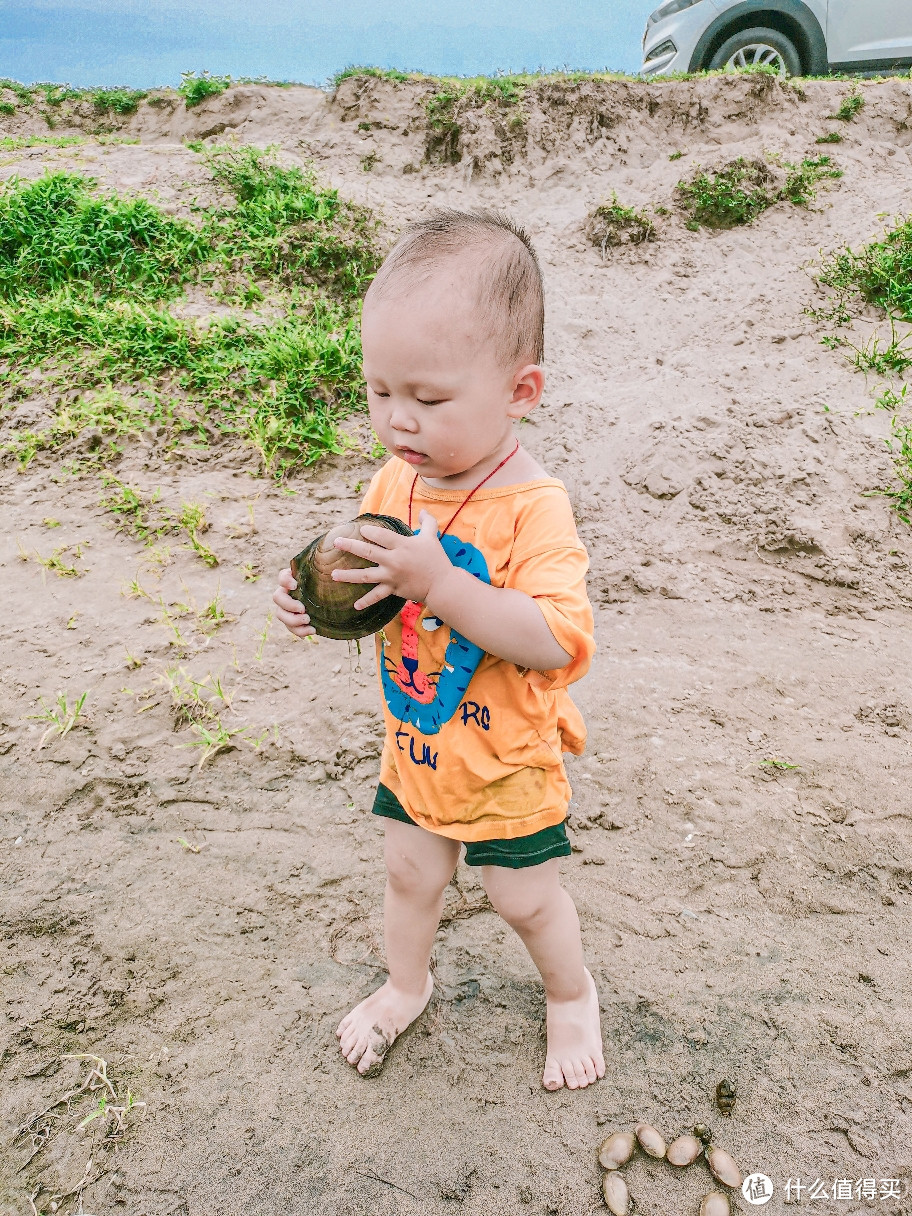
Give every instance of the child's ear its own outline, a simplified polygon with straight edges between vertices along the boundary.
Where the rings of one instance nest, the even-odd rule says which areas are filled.
[[[513,378],[512,391],[507,416],[518,419],[524,416],[539,404],[543,393],[545,377],[543,369],[538,364],[530,364],[517,371]]]

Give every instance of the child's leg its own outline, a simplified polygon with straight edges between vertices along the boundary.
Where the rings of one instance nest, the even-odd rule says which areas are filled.
[[[547,996],[547,1057],[543,1077],[544,1088],[554,1091],[565,1084],[571,1089],[586,1086],[605,1074],[598,1000],[593,979],[584,966],[578,915],[569,894],[560,886],[557,857],[538,865],[517,869],[491,865],[481,866],[484,885],[492,905],[521,937],[542,976]]]
[[[343,1055],[365,1075],[377,1073],[394,1039],[423,1011],[431,995],[432,978],[428,970],[431,950],[442,911],[444,892],[457,866],[460,843],[434,834],[418,826],[384,818],[387,877],[384,910],[385,943],[389,977],[385,984],[349,1013],[336,1029]]]

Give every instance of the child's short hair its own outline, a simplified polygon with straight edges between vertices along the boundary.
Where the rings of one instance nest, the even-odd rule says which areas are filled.
[[[480,320],[490,330],[504,362],[511,365],[526,359],[539,364],[544,356],[544,292],[541,268],[527,232],[504,214],[487,210],[461,211],[444,208],[408,226],[383,263],[369,291],[379,297],[394,283],[410,287],[425,281],[442,262],[467,251],[476,253],[474,277],[476,281]]]

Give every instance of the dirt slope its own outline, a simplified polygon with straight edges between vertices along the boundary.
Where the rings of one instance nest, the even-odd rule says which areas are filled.
[[[277,145],[289,160],[312,159],[325,180],[381,211],[388,231],[436,205],[502,207],[529,227],[542,257],[548,288],[548,393],[522,434],[535,456],[567,484],[590,557],[600,653],[577,694],[591,728],[588,755],[572,764],[575,857],[565,866],[601,995],[610,1072],[602,1084],[577,1095],[540,1090],[543,1000],[531,965],[461,867],[435,951],[438,994],[376,1081],[362,1082],[335,1053],[335,1024],[382,974],[380,830],[369,814],[380,743],[372,651],[294,643],[266,623],[275,571],[326,523],[352,515],[373,463],[355,455],[326,462],[286,491],[249,473],[249,460],[208,451],[165,463],[153,437],[126,449],[117,475],[162,493],[162,502],[206,501],[217,571],[182,550],[157,569],[100,507],[97,478],[68,478],[60,461],[0,465],[2,602],[0,617],[0,975],[0,1212],[60,1211],[139,1216],[588,1213],[600,1205],[595,1149],[607,1127],[648,1119],[669,1136],[704,1118],[746,1171],[763,1170],[778,1186],[767,1212],[782,1212],[785,1179],[912,1179],[912,1020],[909,1009],[912,864],[910,532],[872,491],[890,482],[886,419],[867,384],[808,316],[820,252],[867,239],[912,200],[912,83],[865,83],[866,106],[851,124],[830,120],[849,85],[742,78],[646,85],[626,82],[539,83],[516,108],[460,103],[448,145],[426,124],[431,85],[348,79],[335,94],[244,85],[189,111],[172,94],[152,97],[119,130],[140,143],[26,148],[4,154],[4,176],[68,167],[183,210],[208,187],[204,163],[183,141],[211,138]],[[838,127],[845,140],[825,149],[844,172],[808,210],[781,202],[747,229],[690,232],[674,202],[677,180],[740,155],[817,156],[816,137]],[[13,1132],[87,1074],[64,1053],[93,1053],[145,1103],[121,1144],[98,1143],[100,1120],[76,1132],[82,1098],[48,1141]],[[206,762],[175,727],[162,674],[179,664],[197,680],[221,673],[236,725],[273,733]],[[586,215],[615,190],[623,204],[661,206],[654,243],[600,254],[582,236]],[[702,1166],[678,1176],[640,1161],[626,1171],[640,1214],[695,1213],[711,1179]],[[186,613],[181,660],[155,601],[207,604],[219,586],[233,618],[209,639]],[[38,698],[88,691],[87,718],[39,750]],[[18,554],[80,542],[82,577],[61,580]],[[813,1211],[912,1213],[912,1199],[816,1201]],[[38,386],[3,426],[32,425],[49,407]],[[739,1088],[734,1116],[720,1117],[711,1096],[722,1076]],[[76,104],[53,134],[90,131],[96,118]],[[6,121],[8,134],[39,130],[27,115]],[[121,594],[134,576],[153,599]]]

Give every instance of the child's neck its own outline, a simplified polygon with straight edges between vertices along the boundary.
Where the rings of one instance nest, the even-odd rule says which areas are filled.
[[[493,454],[469,469],[447,477],[421,477],[422,481],[428,486],[438,489],[471,491],[495,469],[497,470],[484,485],[484,490],[523,483],[549,476],[546,472],[521,445],[499,470],[497,466],[512,450],[516,442],[511,432],[503,454],[499,449]]]

